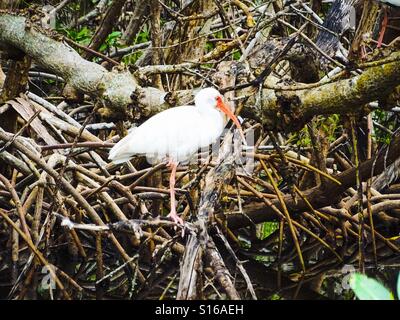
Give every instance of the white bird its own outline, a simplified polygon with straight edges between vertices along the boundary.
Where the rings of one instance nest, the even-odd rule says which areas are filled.
[[[145,155],[150,163],[168,160],[168,165],[171,169],[170,184],[171,209],[168,216],[176,223],[183,224],[183,220],[176,214],[175,195],[175,176],[178,163],[188,161],[199,149],[207,146],[215,142],[222,133],[227,121],[226,116],[230,118],[239,129],[242,138],[244,141],[244,135],[240,124],[237,118],[230,109],[223,101],[222,95],[215,88],[206,88],[199,91],[195,97],[195,106],[182,106],[169,109],[157,114],[146,121],[138,127],[133,129],[130,133],[116,144],[109,152],[109,158],[113,163],[118,164],[123,163],[129,160],[135,155]]]

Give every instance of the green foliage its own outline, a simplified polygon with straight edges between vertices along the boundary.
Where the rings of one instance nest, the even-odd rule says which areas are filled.
[[[64,28],[58,29],[58,31],[64,34],[69,38],[77,43],[78,43],[85,46],[89,45],[93,34],[91,30],[87,27],[86,26],[84,27],[78,31],[77,30]]]
[[[206,42],[206,45],[205,49],[207,53],[211,51],[216,48],[216,42]],[[214,38],[217,39],[223,39],[224,36],[223,31],[219,31],[215,33],[214,34]]]
[[[288,143],[293,143],[291,142],[295,141],[296,145],[300,147],[306,147],[311,146],[311,140],[310,136],[306,127],[303,127],[301,130],[292,134],[291,135],[288,141]]]
[[[136,51],[126,55],[122,58],[122,62],[126,65],[133,65],[139,59],[142,54],[142,53],[141,49],[140,51]],[[138,44],[148,42],[150,39],[150,34],[146,26],[138,35],[136,39],[135,44]]]
[[[145,27],[138,35],[136,39],[135,43],[138,44],[142,43],[147,42],[150,40],[150,35],[149,31],[147,27]]]
[[[206,45],[206,51],[207,53],[211,51],[215,48],[214,44],[211,42],[207,42]]]
[[[325,132],[326,132],[328,139],[329,142],[332,142],[336,140],[335,134],[338,130],[339,129],[341,130],[342,128],[340,124],[340,116],[337,114],[332,114],[324,121],[322,123],[322,127]]]
[[[262,224],[260,235],[261,240],[267,237],[277,230],[279,227],[279,223],[277,222],[266,222]]]
[[[56,81],[52,79],[45,79],[44,82],[49,85],[55,85],[56,83]]]
[[[120,45],[118,44],[120,37],[121,39],[122,32],[118,31],[114,31],[108,35],[104,43],[100,46],[99,50],[100,52],[104,52],[105,50],[110,48],[113,47],[120,47]]]
[[[235,51],[233,54],[233,60],[239,60],[241,57],[241,52],[239,51]]]
[[[316,117],[314,124],[318,130],[322,130],[330,143],[334,141],[337,137],[337,136],[343,129],[340,123],[340,116],[337,114],[333,114],[327,117],[321,116]],[[296,141],[296,145],[300,147],[307,147],[311,146],[311,139],[307,128],[306,126],[298,132],[294,133],[290,138],[289,142]]]
[[[397,124],[390,116],[385,110],[378,110],[380,109],[373,111],[372,116],[373,120],[390,130],[393,131],[397,129]],[[385,145],[389,145],[392,138],[391,134],[383,130],[376,126],[374,131],[373,136],[376,140],[376,141]]]
[[[93,274],[92,274],[88,276],[88,281],[92,281],[92,282],[96,281],[97,278],[95,273]]]
[[[331,6],[331,3],[322,3],[322,10],[324,11],[325,15],[327,14]]]
[[[376,280],[359,273],[354,273],[350,279],[350,285],[359,300],[394,300],[393,294],[386,288]]]

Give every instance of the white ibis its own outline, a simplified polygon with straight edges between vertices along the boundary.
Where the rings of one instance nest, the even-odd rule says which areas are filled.
[[[118,164],[126,162],[135,155],[146,155],[149,162],[153,163],[159,161],[164,161],[168,160],[168,165],[171,169],[170,184],[171,209],[168,216],[176,223],[183,224],[183,220],[176,214],[175,195],[175,176],[178,163],[187,161],[197,152],[199,148],[203,148],[215,142],[217,138],[221,135],[227,121],[226,115],[232,120],[239,129],[242,138],[244,141],[244,135],[238,120],[231,110],[223,101],[222,95],[215,88],[206,88],[199,91],[195,97],[195,106],[182,106],[169,109],[155,115],[133,130],[110,150],[109,158],[113,163]]]
[[[377,47],[380,48],[382,44],[383,39],[386,29],[388,21],[387,9],[385,5],[384,7],[384,18],[383,18],[381,30],[379,34],[378,42]],[[380,2],[390,4],[388,5],[399,7],[400,5],[400,0],[377,0]]]

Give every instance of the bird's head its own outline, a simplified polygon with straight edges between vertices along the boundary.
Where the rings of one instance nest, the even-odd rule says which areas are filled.
[[[195,97],[195,103],[196,107],[203,108],[215,108],[221,112],[232,120],[239,130],[243,141],[245,141],[244,134],[240,122],[231,110],[229,106],[225,104],[224,99],[221,93],[217,90],[213,88],[204,88],[197,93]]]

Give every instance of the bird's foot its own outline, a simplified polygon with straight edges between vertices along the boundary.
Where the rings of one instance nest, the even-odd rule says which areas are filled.
[[[169,218],[175,223],[181,226],[182,230],[181,236],[184,237],[185,231],[184,223],[183,219],[178,216],[176,212],[176,211],[172,210],[167,216]],[[176,226],[174,228],[176,231]]]
[[[184,223],[183,219],[178,216],[176,212],[172,211],[166,216],[169,217],[174,223],[179,224],[183,226],[184,224]]]

